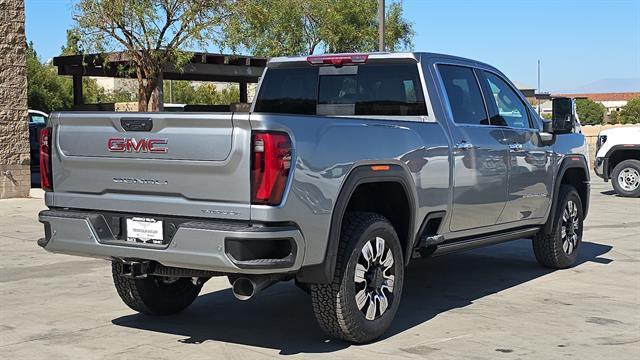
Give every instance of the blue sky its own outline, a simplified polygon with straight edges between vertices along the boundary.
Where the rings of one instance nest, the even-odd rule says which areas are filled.
[[[541,89],[545,91],[557,91],[573,89],[598,80],[640,78],[640,0],[537,0],[488,0],[484,1],[466,0],[404,0],[405,17],[413,23],[416,34],[414,41],[415,50],[445,53],[473,58],[496,66],[516,82],[534,87],[537,83],[537,59],[542,61]],[[73,26],[71,11],[74,0],[25,0],[27,40],[34,42],[35,48],[43,60],[57,55],[65,41],[65,30]]]

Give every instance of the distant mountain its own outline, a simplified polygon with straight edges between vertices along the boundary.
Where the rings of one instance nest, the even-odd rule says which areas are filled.
[[[582,94],[585,93],[603,93],[626,92],[640,92],[640,78],[619,78],[617,79],[603,79],[592,82],[577,88],[560,90],[555,92],[558,93]]]

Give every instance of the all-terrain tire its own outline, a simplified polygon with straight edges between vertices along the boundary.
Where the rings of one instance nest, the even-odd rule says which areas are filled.
[[[191,304],[197,297],[203,285],[194,285],[190,278],[166,278],[154,276],[138,279],[129,278],[121,276],[123,263],[116,261],[112,261],[112,276],[116,290],[123,302],[133,310],[142,313],[150,315],[169,315],[177,313],[183,310]]]
[[[575,188],[569,185],[561,185],[558,196],[558,202],[556,206],[555,213],[550,215],[549,221],[552,221],[552,229],[549,234],[545,234],[543,229],[533,237],[533,248],[536,259],[543,266],[555,269],[561,269],[568,268],[575,265],[582,240],[583,222],[584,216],[581,199]],[[577,222],[577,227],[572,230],[568,230],[570,226],[562,219],[571,211],[567,210],[570,202],[575,206],[575,222],[571,221],[571,227]],[[576,235],[575,242],[570,240],[574,237],[567,238],[569,231]],[[565,240],[570,241],[571,244],[566,243]]]
[[[617,194],[623,197],[640,197],[640,160],[631,159],[625,160],[617,164],[613,170],[611,178],[613,187]],[[621,184],[620,179],[621,174],[629,179],[629,183]]]
[[[380,337],[389,327],[397,311],[401,297],[404,274],[404,266],[403,253],[398,236],[390,222],[384,217],[378,214],[362,212],[351,212],[346,214],[341,231],[341,236],[337,255],[335,272],[333,280],[330,284],[311,284],[311,294],[314,314],[321,328],[331,337],[357,343],[364,343]],[[367,243],[372,241],[377,242],[381,237],[387,245],[382,252],[387,256],[391,250],[393,265],[387,268],[394,273],[393,291],[384,298],[389,299],[388,307],[383,312],[380,303],[373,302],[376,318],[367,320],[365,313],[359,309],[356,300],[356,288],[363,284],[356,284],[354,277],[358,261],[362,261],[363,249]],[[368,308],[366,304],[362,309]],[[374,279],[369,281],[374,284]]]

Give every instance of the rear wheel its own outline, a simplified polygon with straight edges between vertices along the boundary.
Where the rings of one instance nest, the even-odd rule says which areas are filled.
[[[612,173],[612,178],[611,176],[613,187],[617,194],[624,197],[640,197],[640,160],[634,160],[632,159],[623,161],[616,165]]]
[[[311,284],[311,293],[314,313],[321,328],[330,336],[357,343],[367,342],[380,337],[389,327],[397,311],[400,301],[403,283],[404,267],[402,250],[397,234],[388,220],[379,214],[354,212],[347,214],[342,229],[340,243],[337,256],[334,280],[328,284]]]
[[[552,268],[557,269],[567,268],[572,266],[576,263],[582,239],[583,223],[583,214],[582,203],[578,193],[572,186],[566,185],[562,185],[559,191],[557,207],[555,213],[551,215],[549,221],[553,221],[552,231],[546,235],[542,229],[533,239],[533,247],[536,258],[541,265]]]
[[[169,315],[177,313],[183,310],[191,304],[197,297],[203,285],[195,285],[190,278],[151,276],[145,278],[135,279],[122,276],[122,263],[117,261],[112,261],[112,277],[118,294],[124,303],[132,309],[138,312],[151,315]]]

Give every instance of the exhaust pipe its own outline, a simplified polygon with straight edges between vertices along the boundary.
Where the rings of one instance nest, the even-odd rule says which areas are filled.
[[[254,295],[281,280],[281,276],[261,275],[255,275],[257,276],[244,277],[240,277],[234,280],[232,284],[232,290],[235,297],[242,301],[250,300]]]

